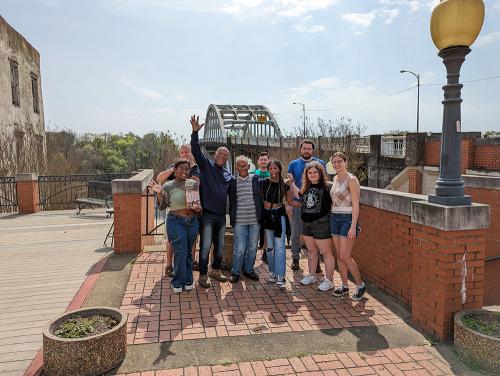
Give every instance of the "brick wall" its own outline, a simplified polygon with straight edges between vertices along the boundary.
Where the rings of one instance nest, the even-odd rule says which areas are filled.
[[[496,141],[499,139],[478,139],[469,138],[461,140],[461,165],[462,173],[465,173],[466,169],[473,169],[499,171],[500,169],[500,141]],[[424,166],[439,166],[440,160],[440,140],[430,139],[425,142]]]
[[[422,173],[417,169],[410,169],[408,172],[408,192],[410,193],[421,194],[422,192]]]
[[[410,215],[401,214],[367,204],[362,194],[362,202],[360,210],[360,223],[362,230],[353,250],[353,256],[359,267],[364,279],[375,285],[411,309],[413,322],[427,332],[443,340],[451,340],[453,331],[453,317],[456,312],[468,308],[479,308],[483,306],[483,301],[485,278],[485,257],[487,229],[475,230],[446,231],[412,222]],[[393,202],[401,196],[390,196],[384,192],[385,198],[377,197],[374,202],[381,202],[387,199]],[[464,286],[466,290],[464,296],[461,292]],[[401,207],[400,203],[395,203],[394,207]]]
[[[40,210],[39,203],[39,189],[37,180],[30,181],[19,181],[16,183],[18,206],[18,212],[21,214],[28,214],[37,212]]]
[[[496,256],[500,256],[500,190],[473,188],[466,187],[464,194],[471,195],[473,201],[490,205],[490,228],[486,234],[486,258]],[[485,263],[485,282],[484,305],[500,305],[500,260],[495,260]]]
[[[427,166],[439,166],[440,162],[440,141],[438,140],[433,140],[431,141],[426,141],[425,144],[424,165]]]
[[[474,149],[473,166],[476,169],[482,169],[498,171],[500,170],[500,145],[476,145]]]
[[[114,253],[141,252],[145,246],[153,243],[153,236],[144,236],[146,229],[146,209],[147,201],[149,201],[149,206],[148,212],[150,225],[154,225],[154,196],[149,196],[148,200],[140,194],[113,194],[114,206]]]
[[[414,225],[410,222],[410,217],[365,205],[361,205],[360,212],[360,219],[361,233],[353,251],[353,255],[364,277],[404,304],[409,308],[411,303],[412,269],[412,254],[410,230]]]
[[[484,275],[485,236],[487,230],[455,231],[445,231],[417,224],[411,231],[412,253],[412,321],[427,332],[432,334],[443,340],[449,340],[453,338],[453,317],[455,313],[463,309],[483,307]],[[464,296],[461,292],[464,282],[466,290]]]

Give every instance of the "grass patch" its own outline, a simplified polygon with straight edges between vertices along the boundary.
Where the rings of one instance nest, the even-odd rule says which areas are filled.
[[[482,334],[498,338],[500,338],[500,312],[482,311],[480,312],[470,313],[462,316],[462,321],[465,326],[469,328]]]
[[[86,317],[74,316],[62,323],[54,330],[54,335],[63,338],[82,338],[105,332],[118,324],[118,322],[109,316],[97,315]]]

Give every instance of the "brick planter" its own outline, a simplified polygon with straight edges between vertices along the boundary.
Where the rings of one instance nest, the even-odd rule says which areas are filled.
[[[498,358],[500,351],[500,338],[496,338],[491,336],[485,335],[466,327],[462,321],[463,316],[467,314],[486,312],[483,310],[476,310],[473,309],[461,311],[455,314],[454,321],[454,343],[455,349],[462,360],[474,368],[480,368],[498,375],[500,372],[500,364]]]
[[[44,376],[66,376],[70,375],[89,376],[101,375],[116,367],[124,360],[126,352],[126,330],[127,314],[117,309],[106,307],[95,307],[68,312],[53,321],[43,335]],[[82,338],[70,339],[57,337],[52,333],[59,324],[76,314],[86,317],[98,314],[109,316],[119,322],[117,326],[104,333]]]

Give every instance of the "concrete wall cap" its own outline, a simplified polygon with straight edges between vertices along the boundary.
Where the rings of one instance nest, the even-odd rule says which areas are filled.
[[[490,205],[472,203],[472,205],[462,206],[447,206],[426,202],[428,201],[416,201],[411,203],[411,222],[447,231],[463,230],[484,229],[489,228],[490,224]]]
[[[415,201],[423,201],[427,199],[427,196],[423,195],[388,190],[384,189],[368,187],[362,186],[360,194],[360,203],[366,205],[391,212],[411,216],[411,203]]]
[[[439,172],[439,167],[435,166],[424,166],[424,170],[427,171]]]
[[[465,185],[465,187],[470,188],[480,188],[485,189],[500,190],[500,176],[490,176],[468,175],[462,175]]]
[[[116,179],[112,180],[112,194],[142,194],[153,177],[154,175],[154,170],[150,169],[144,169],[134,175],[128,179]]]
[[[38,174],[36,173],[19,173],[15,174],[15,180],[16,182],[27,181],[38,181]]]

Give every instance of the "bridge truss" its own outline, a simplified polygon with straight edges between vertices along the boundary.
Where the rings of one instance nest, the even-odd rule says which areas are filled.
[[[237,138],[250,140],[262,138],[281,138],[282,134],[274,116],[266,106],[260,105],[218,105],[212,104],[208,107],[205,122],[204,133],[202,143],[206,148],[211,148],[226,144],[228,138]]]

